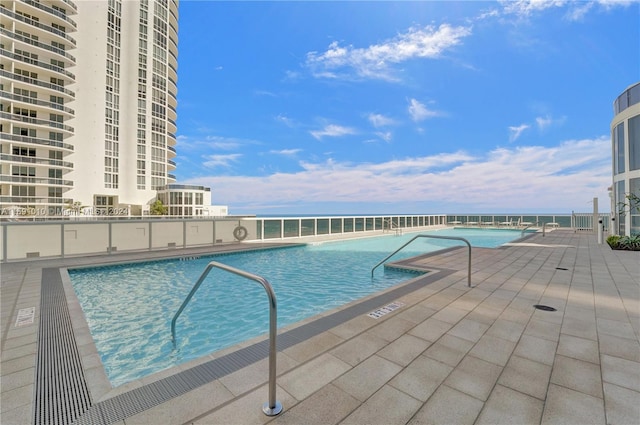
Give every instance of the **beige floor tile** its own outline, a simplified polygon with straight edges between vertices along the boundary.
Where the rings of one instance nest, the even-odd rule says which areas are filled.
[[[452,329],[448,331],[448,334],[453,336],[467,340],[472,342],[476,342],[479,340],[489,327],[488,325],[473,320],[463,319],[456,325]]]
[[[344,420],[340,425],[360,425],[365,424],[378,425],[405,424],[415,413],[421,406],[421,402],[398,390],[388,385],[382,388]]]
[[[602,363],[602,381],[640,392],[640,363],[607,355],[603,355],[601,359]]]
[[[603,398],[601,374],[599,366],[588,362],[558,355],[556,356],[550,381],[552,383],[599,398]]]
[[[445,333],[437,342],[432,345],[425,351],[424,355],[433,359],[437,360],[453,367],[457,366],[459,363],[473,346],[472,342],[446,334]]]
[[[440,321],[432,318],[427,319],[427,320],[411,329],[408,333],[431,342],[435,342],[450,329],[453,325],[449,323]]]
[[[282,376],[278,377],[277,383],[286,391],[298,400],[302,400],[351,368],[350,365],[329,354],[325,354],[289,372]]]
[[[557,345],[556,342],[536,337],[525,335],[524,334],[516,346],[513,354],[525,358],[548,365],[553,365]]]
[[[446,385],[484,401],[487,399],[503,368],[494,364],[485,361],[468,355],[460,363],[451,373],[445,382]]]
[[[483,406],[483,402],[471,396],[456,390],[445,385],[441,385],[433,395],[411,420],[407,425],[470,425],[474,423]]]
[[[382,322],[377,326],[373,328],[370,332],[379,337],[387,341],[393,341],[402,335],[415,326],[415,324],[409,321],[400,318],[396,316],[388,319]]]
[[[353,366],[364,360],[372,355],[387,344],[387,341],[369,332],[366,332],[358,336],[331,350],[330,353],[340,359]]]
[[[423,339],[410,335],[404,335],[399,338],[378,351],[378,355],[402,366],[406,366],[427,349],[432,343]]]
[[[570,357],[575,359],[587,361],[592,363],[599,364],[600,360],[598,348],[598,343],[595,341],[587,339],[575,337],[570,335],[561,334],[557,350],[557,353],[566,357]]]
[[[599,335],[605,334],[615,336],[622,338],[632,339],[637,338],[631,325],[628,321],[621,321],[597,318],[597,330]]]
[[[358,400],[333,385],[329,384],[318,391],[303,401],[288,409],[284,405],[284,410],[282,414],[276,417],[274,421],[269,423],[281,425],[287,424],[296,425],[302,424],[311,425],[325,425],[338,424],[361,404]],[[213,421],[213,417],[211,422],[203,422],[203,424],[230,424],[235,422],[234,418],[232,417],[225,421]],[[252,421],[247,423],[257,423]]]
[[[498,385],[492,392],[475,424],[480,425],[505,424],[507,425],[518,424],[538,424],[542,415],[544,403],[543,401],[529,396],[509,388]]]
[[[498,383],[502,385],[513,389],[537,398],[541,400],[545,399],[550,378],[552,367],[547,365],[514,355],[510,359],[499,379]]]
[[[507,320],[501,319],[497,319],[485,334],[508,340],[513,342],[517,342],[520,338],[525,329],[525,325],[520,323],[512,322]]]
[[[541,425],[571,424],[580,425],[586,425],[590,424],[599,425],[605,424],[604,404],[602,399],[591,396],[566,388],[556,385],[550,384],[548,393],[542,418]]]
[[[633,391],[629,389],[606,383],[604,384],[605,410],[608,424],[640,424],[640,392]]]
[[[476,344],[470,352],[473,356],[501,366],[506,365],[517,343],[485,334]]]
[[[426,401],[446,378],[453,369],[453,367],[424,356],[420,356],[404,369],[395,377],[391,380],[390,385],[404,392],[421,401]]]
[[[457,308],[451,306],[447,306],[436,313],[432,316],[434,319],[453,324],[457,323],[464,317],[469,313],[469,311]]]
[[[536,337],[553,341],[558,341],[561,327],[560,324],[540,320],[536,320],[532,319],[529,323],[525,329],[524,334],[530,336]]]
[[[402,367],[390,361],[376,355],[374,355],[333,381],[333,385],[341,389],[361,401],[364,401],[402,370]]]
[[[608,335],[599,335],[599,343],[600,355],[605,354],[636,362],[640,362],[640,344],[638,340],[634,340]]]

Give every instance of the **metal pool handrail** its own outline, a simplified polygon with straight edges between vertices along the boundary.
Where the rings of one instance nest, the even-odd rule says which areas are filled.
[[[528,229],[532,227],[537,226],[537,224],[535,225],[529,225],[522,229],[521,236],[522,237],[524,237],[524,235],[527,229]]]
[[[271,286],[267,280],[261,277],[245,271],[223,264],[211,260],[174,316],[171,323],[172,340],[175,348],[176,341],[175,336],[175,325],[177,319],[207,276],[213,267],[218,268],[260,283],[267,293],[269,300],[270,309],[269,314],[269,398],[268,402],[264,404],[262,410],[268,416],[275,416],[282,412],[283,408],[281,403],[276,400],[276,346],[277,324],[277,307],[275,294]]]
[[[471,245],[467,239],[459,237],[447,236],[425,235],[420,234],[415,236],[391,254],[374,266],[371,271],[371,277],[373,278],[374,273],[375,269],[412,242],[416,239],[421,238],[430,238],[439,239],[454,240],[458,240],[462,241],[466,243],[468,247],[468,287],[471,287]]]

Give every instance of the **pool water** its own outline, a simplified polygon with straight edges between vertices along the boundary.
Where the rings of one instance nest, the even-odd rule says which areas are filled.
[[[185,261],[179,259],[69,270],[71,281],[83,310],[107,374],[114,387],[268,332],[268,300],[264,289],[255,282],[214,268],[176,322],[176,349],[171,340],[170,321],[208,263],[213,260],[262,276],[272,285],[277,299],[279,328],[396,285],[415,276],[401,271],[379,268],[371,279],[371,268],[413,237],[415,233],[398,236],[371,237],[353,240],[319,243],[302,246],[211,256]],[[420,233],[467,238],[474,247],[495,247],[520,237],[521,232],[516,230],[447,229]],[[422,238],[416,240],[388,261],[393,261],[457,245],[466,246],[464,242]]]

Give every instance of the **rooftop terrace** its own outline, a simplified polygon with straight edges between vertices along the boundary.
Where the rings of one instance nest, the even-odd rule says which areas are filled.
[[[285,411],[277,417],[265,416],[260,408],[267,399],[268,366],[264,338],[251,341],[170,370],[112,389],[108,385],[76,305],[71,302],[70,309],[75,337],[90,398],[88,410],[80,412],[78,423],[315,424],[452,424],[550,424],[555,423],[640,424],[640,252],[613,251],[605,244],[598,244],[594,233],[560,229],[536,234],[498,249],[476,248],[472,250],[472,288],[467,287],[467,249],[452,249],[403,261],[397,265],[424,268],[431,271],[404,284],[279,331],[278,338],[277,397]],[[43,260],[2,264],[2,306],[1,424],[35,423],[37,394],[41,393],[38,364],[38,333],[42,306],[48,303],[40,297],[43,282],[47,286],[59,267],[138,259],[168,255],[170,251],[69,259]],[[16,326],[19,311],[35,306],[34,322]],[[376,318],[366,314],[393,303],[395,308]],[[215,247],[216,250],[248,247],[250,243]],[[537,310],[534,305],[552,306],[556,311]],[[196,249],[178,255],[203,253]],[[215,368],[226,365],[222,373]]]

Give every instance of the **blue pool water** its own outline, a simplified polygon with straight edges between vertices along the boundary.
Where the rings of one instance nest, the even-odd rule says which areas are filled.
[[[171,320],[207,264],[214,260],[262,276],[272,285],[277,298],[279,328],[390,287],[413,277],[407,273],[379,268],[372,280],[370,274],[373,266],[413,237],[416,233],[399,236],[374,237],[285,248],[204,257],[188,261],[170,260],[83,269],[69,270],[70,277],[111,383],[116,386],[268,332],[268,303],[265,291],[259,284],[218,269],[213,269],[178,320],[176,326],[177,349],[173,348],[170,329]],[[520,237],[521,232],[516,230],[446,229],[427,233],[467,238],[474,247],[495,247]],[[389,261],[397,260],[456,245],[466,246],[463,242],[421,238],[416,240]]]

